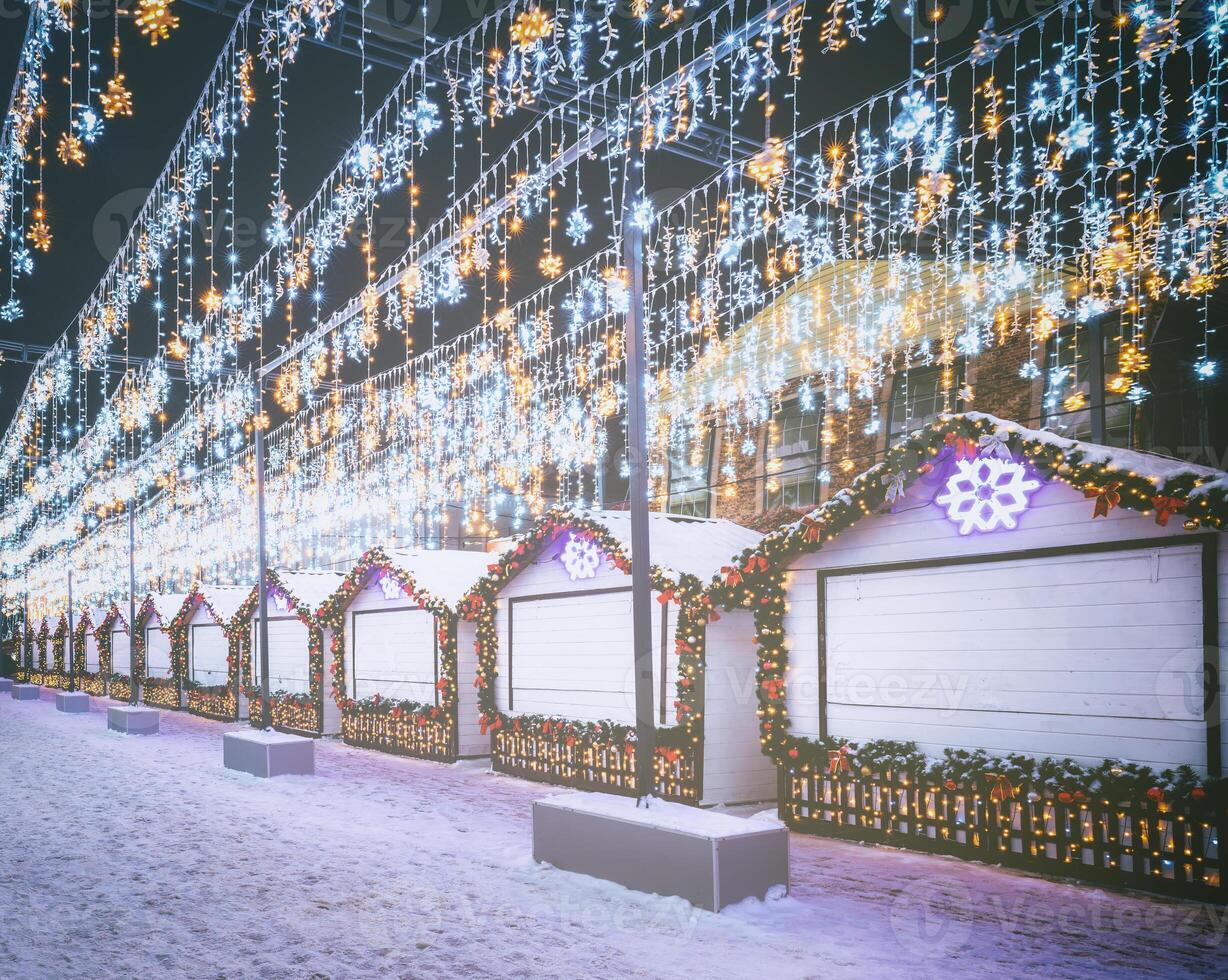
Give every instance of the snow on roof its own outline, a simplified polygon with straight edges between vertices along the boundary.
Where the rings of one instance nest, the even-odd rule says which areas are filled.
[[[1085,462],[1149,478],[1162,490],[1171,482],[1182,477],[1189,477],[1204,481],[1188,493],[1190,497],[1206,494],[1214,489],[1228,493],[1228,472],[1176,459],[1155,453],[1107,446],[1061,436],[1047,429],[1035,429],[984,412],[966,412],[961,417],[993,425],[995,434],[1013,431],[1023,439],[1055,447],[1065,452],[1078,451]],[[826,510],[838,498],[849,498],[850,490],[846,487],[801,519],[778,528],[773,534],[798,530],[802,522]],[[886,463],[880,461],[859,476],[882,469]],[[943,415],[940,420],[949,419],[954,416]]]
[[[1137,474],[1149,478],[1161,488],[1171,481],[1186,476],[1206,481],[1192,491],[1190,496],[1204,494],[1216,487],[1228,492],[1228,473],[1223,471],[1150,452],[1106,446],[1086,441],[1067,438],[1047,429],[1035,429],[984,412],[966,412],[962,416],[974,421],[981,421],[994,425],[996,430],[1009,429],[1018,433],[1021,437],[1055,447],[1064,451],[1077,450],[1084,454],[1087,462]]]
[[[486,552],[451,550],[387,550],[388,557],[394,565],[411,577],[417,586],[454,609],[461,599],[488,571],[489,566],[499,558],[498,552]]]
[[[330,571],[308,571],[298,570],[292,571],[277,569],[276,574],[278,578],[293,597],[307,608],[310,613],[314,614],[324,602],[334,594],[341,585],[344,577],[340,572]]]
[[[675,580],[682,574],[691,574],[704,583],[742,551],[757,544],[763,538],[762,534],[727,520],[689,517],[659,512],[649,512],[649,547],[651,563]],[[629,511],[592,510],[571,512],[577,516],[603,525],[634,561],[631,549],[631,520]]]
[[[1193,491],[1194,494],[1205,493],[1215,484],[1228,490],[1228,473],[1213,468],[1191,463],[1150,452],[1105,446],[1091,442],[1066,438],[1046,429],[1037,430],[987,413],[967,412],[965,417],[1012,429],[1025,438],[1066,450],[1077,449],[1087,455],[1087,461],[1148,477],[1162,486],[1173,479],[1183,476],[1190,476],[1209,481]]]
[[[152,602],[156,613],[161,621],[168,622],[179,612],[187,598],[187,593],[150,593],[148,597]]]
[[[233,618],[242,604],[252,592],[252,587],[240,586],[227,586],[211,585],[202,583],[198,586],[198,590],[217,616],[227,623]]]

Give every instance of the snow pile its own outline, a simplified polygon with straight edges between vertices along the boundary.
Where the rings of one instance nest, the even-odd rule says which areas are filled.
[[[83,976],[280,978],[441,977],[872,977],[902,974],[938,977],[1222,976],[1227,917],[1205,907],[1058,883],[949,859],[793,835],[790,896],[769,902],[746,902],[719,915],[537,864],[531,860],[531,804],[553,790],[468,766],[445,766],[354,749],[329,740],[316,745],[317,776],[262,780],[221,767],[221,732],[239,728],[164,711],[160,736],[127,737],[107,732],[100,699],[88,715],[58,714],[51,701],[21,702],[0,702],[0,922],[0,957],[5,975],[20,978]]]

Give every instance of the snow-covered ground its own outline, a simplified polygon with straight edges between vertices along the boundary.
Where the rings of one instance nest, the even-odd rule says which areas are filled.
[[[330,740],[317,745],[317,776],[261,780],[221,768],[221,724],[164,712],[161,736],[142,738],[107,733],[101,700],[87,716],[57,714],[51,701],[21,703],[0,699],[0,975],[13,976],[367,977],[372,976],[662,977],[1093,976],[1224,976],[1228,914],[1206,907],[1059,883],[952,860],[798,836],[791,838],[792,892],[788,899],[747,903],[719,915],[535,864],[531,859],[530,802],[554,790],[487,773],[478,765],[443,766],[352,749]]]

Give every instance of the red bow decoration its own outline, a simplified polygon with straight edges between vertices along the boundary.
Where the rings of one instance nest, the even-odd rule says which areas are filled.
[[[734,587],[738,585],[742,582],[742,575],[740,570],[735,567],[724,566],[721,571],[726,577],[726,584],[730,587]]]
[[[978,452],[977,445],[973,440],[960,436],[955,433],[947,433],[944,439],[946,445],[954,449],[955,460],[967,459],[976,459]]]
[[[834,775],[840,773],[849,773],[851,770],[849,759],[849,747],[847,744],[842,746],[837,750],[828,750],[828,775]]]
[[[669,603],[675,596],[675,590],[671,589],[666,589],[660,593],[657,600],[660,604],[665,605]]]
[[[803,540],[808,543],[814,543],[819,540],[822,530],[822,523],[808,515],[802,518],[803,536]]]
[[[658,750],[658,754],[665,759],[667,763],[672,764],[676,762],[680,757],[680,753],[677,749],[671,748],[662,748]]]
[[[1102,487],[1090,486],[1084,490],[1085,499],[1095,499],[1093,518],[1102,517],[1107,517],[1110,511],[1120,503],[1120,482],[1114,482]]]
[[[765,573],[768,569],[769,565],[766,559],[760,555],[753,555],[747,562],[743,569],[743,571],[749,574],[757,571]]]
[[[1015,799],[1015,788],[1004,774],[986,773],[985,777],[990,785],[989,797],[991,801],[1003,802]]]
[[[1152,503],[1155,509],[1155,521],[1157,525],[1167,526],[1170,517],[1184,510],[1188,501],[1174,497],[1157,496],[1152,498]]]
[[[779,697],[784,684],[783,680],[776,678],[772,678],[764,681],[761,685],[764,691],[770,699],[775,699]]]
[[[438,691],[442,692],[446,692],[450,682],[447,678],[441,678],[435,686]]]

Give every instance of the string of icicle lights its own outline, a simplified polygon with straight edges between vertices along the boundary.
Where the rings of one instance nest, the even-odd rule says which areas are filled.
[[[496,9],[468,32],[416,58],[309,201],[294,213],[282,193],[275,191],[266,236],[269,247],[247,273],[231,267],[228,284],[211,251],[206,275],[191,233],[192,218],[205,221],[207,242],[224,242],[234,223],[233,201],[212,194],[203,212],[197,205],[207,175],[215,165],[234,175],[235,130],[246,125],[254,97],[245,11],[169,163],[111,267],[66,336],[38,363],[0,448],[4,517],[0,523],[0,539],[8,540],[44,510],[71,499],[84,481],[96,475],[101,461],[143,451],[151,440],[133,441],[132,435],[148,433],[165,412],[169,386],[167,363],[162,357],[127,375],[88,428],[79,417],[89,409],[88,400],[74,395],[92,370],[95,374],[138,303],[147,301],[152,287],[160,320],[164,309],[177,332],[160,331],[166,358],[182,360],[190,388],[207,387],[234,370],[245,351],[259,361],[266,321],[298,301],[319,302],[323,274],[351,230],[364,223],[369,234],[376,199],[408,184],[429,148],[447,145],[440,131],[483,133],[542,110],[543,90],[564,76],[576,84],[644,44],[644,32],[629,29],[617,1],[604,0],[588,9],[541,19],[539,8],[526,0],[514,0]],[[317,37],[330,26],[327,17],[312,15],[313,4],[294,1],[267,13],[257,49],[262,62],[277,73],[279,93],[285,63],[293,60],[306,25],[313,24]],[[695,28],[682,27],[693,48],[745,18],[746,0],[711,5],[701,37]],[[58,443],[28,481],[24,464],[32,437],[51,432]],[[645,56],[634,60],[641,78],[663,71]],[[573,107],[594,100],[595,88],[577,88]],[[437,75],[447,81],[448,100],[439,102]],[[162,263],[174,266],[163,288]],[[688,2],[678,9],[698,9],[701,4]]]
[[[733,430],[765,420],[787,386],[796,383],[839,413],[872,399],[888,372],[914,363],[946,363],[1023,337],[1031,351],[1019,371],[1040,371],[1036,349],[1056,326],[1121,309],[1125,343],[1144,356],[1147,306],[1166,297],[1204,298],[1222,276],[1226,138],[1217,116],[1221,104],[1223,5],[1193,26],[1144,17],[1110,25],[1095,23],[1074,4],[1071,16],[1040,19],[1038,54],[1023,56],[1017,38],[983,34],[969,56],[832,119],[803,125],[781,113],[763,150],[666,208],[632,211],[650,232],[650,398],[657,477],[665,450],[715,418]],[[310,565],[343,540],[349,554],[391,533],[428,534],[445,506],[460,501],[477,531],[491,510],[528,514],[543,501],[547,485],[566,501],[591,495],[592,467],[603,451],[607,420],[621,412],[625,285],[616,250],[609,247],[554,279],[532,298],[491,315],[476,330],[370,382],[318,399],[270,437],[269,495],[274,561]],[[196,573],[251,581],[253,512],[249,456],[241,453],[185,476],[140,511],[142,566],[151,579],[168,582]],[[127,545],[113,532],[87,536],[73,563],[122,569]],[[35,554],[22,566],[30,587],[53,590],[63,568]],[[1121,364],[1123,389],[1141,400],[1138,360]],[[488,236],[485,231],[458,240],[456,263]],[[622,167],[614,167],[609,193],[622,204]],[[1045,383],[1059,391],[1065,382],[1060,364]],[[628,140],[651,161],[651,141]],[[1195,376],[1215,370],[1205,351]],[[377,326],[390,330],[385,302]]]
[[[6,252],[0,264],[8,278],[6,298],[0,305],[0,321],[13,322],[25,315],[16,284],[35,275],[38,253],[50,251],[55,236],[49,221],[41,158],[55,156],[63,167],[84,167],[113,121],[129,118],[134,114],[134,97],[121,66],[121,33],[116,13],[90,4],[79,5],[59,0],[31,0],[12,90],[0,138],[0,247]],[[172,0],[135,0],[132,32],[154,46],[169,37],[179,21],[171,11]],[[47,82],[59,75],[66,99],[63,130],[47,135],[44,125],[57,98]],[[57,47],[66,54],[62,74],[54,60]],[[100,58],[108,35],[110,59]],[[100,72],[109,59],[111,72]],[[50,146],[44,146],[43,136],[48,135]]]

